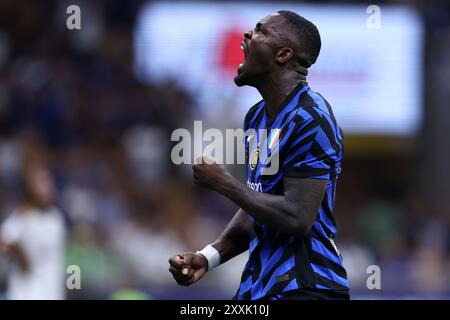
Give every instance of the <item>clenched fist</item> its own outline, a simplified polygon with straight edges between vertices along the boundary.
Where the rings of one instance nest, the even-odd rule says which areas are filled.
[[[207,271],[208,265],[208,261],[203,255],[190,252],[187,253],[179,254],[174,256],[169,259],[169,263],[170,265],[169,270],[172,274],[174,278],[179,285],[188,286],[196,282],[204,276]]]
[[[193,178],[195,183],[216,191],[225,184],[229,181],[231,176],[224,166],[216,163],[212,160],[204,156],[197,159],[197,164],[193,165]]]

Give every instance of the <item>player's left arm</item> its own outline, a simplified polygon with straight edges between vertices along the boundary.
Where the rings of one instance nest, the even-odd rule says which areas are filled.
[[[286,177],[283,180],[283,187],[284,193],[281,195],[275,195],[253,191],[247,187],[235,178],[227,171],[223,165],[212,163],[208,160],[193,166],[194,181],[198,184],[218,192],[229,198],[258,222],[283,233],[294,235],[301,237],[305,236],[310,230],[314,221],[326,191],[327,184],[327,180],[321,179]]]

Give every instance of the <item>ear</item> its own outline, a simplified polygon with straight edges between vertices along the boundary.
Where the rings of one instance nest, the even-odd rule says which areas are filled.
[[[294,52],[291,48],[287,47],[282,47],[284,48],[279,49],[276,54],[275,59],[278,63],[285,63],[294,57]]]

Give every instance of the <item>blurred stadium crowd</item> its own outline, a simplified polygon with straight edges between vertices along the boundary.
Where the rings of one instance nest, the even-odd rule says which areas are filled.
[[[65,27],[65,9],[69,3],[65,1],[0,1],[0,221],[4,220],[21,202],[22,192],[19,178],[24,167],[37,163],[50,168],[56,187],[56,203],[66,216],[68,232],[65,265],[80,265],[82,276],[82,290],[67,290],[68,298],[112,298],[122,289],[136,289],[156,298],[229,298],[237,287],[245,256],[215,270],[200,283],[189,289],[177,287],[167,270],[169,256],[179,251],[200,249],[219,234],[236,209],[227,199],[193,186],[188,167],[172,166],[170,159],[170,135],[174,128],[190,127],[194,119],[203,119],[190,94],[180,89],[176,80],[150,84],[140,84],[133,75],[132,32],[139,1],[78,1],[83,7],[83,32],[69,32]],[[440,164],[426,157],[426,144],[436,133],[425,128],[434,116],[426,116],[423,132],[405,147],[401,145],[394,151],[358,152],[358,147],[349,148],[338,189],[336,215],[339,229],[337,241],[347,266],[353,291],[357,297],[447,296],[450,292],[450,213],[448,203],[433,200],[424,190],[434,194],[436,187],[427,173],[429,168]],[[438,15],[439,25],[428,26],[435,38],[444,34],[450,39],[450,11],[425,10],[431,21]],[[366,266],[378,264],[382,271],[382,291],[368,291]],[[8,259],[2,255],[0,259],[0,287],[5,290],[9,265]],[[448,44],[440,44],[442,58],[450,51]],[[443,69],[427,60],[427,71]],[[446,77],[450,76],[450,68],[447,62]],[[448,159],[448,151],[444,151],[443,160]],[[221,113],[216,121],[224,121]]]

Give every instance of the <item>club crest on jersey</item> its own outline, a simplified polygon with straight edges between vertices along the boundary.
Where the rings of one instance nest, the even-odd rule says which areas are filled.
[[[249,164],[250,162],[250,168],[251,170],[255,170],[256,167],[259,159],[259,154],[260,152],[259,148],[258,148],[254,150],[250,158]]]

